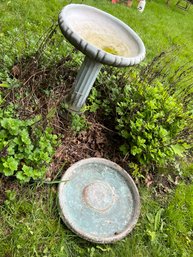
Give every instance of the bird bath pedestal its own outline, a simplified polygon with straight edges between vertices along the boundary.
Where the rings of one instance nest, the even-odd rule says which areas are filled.
[[[144,59],[145,55],[145,48],[143,42],[135,32],[131,28],[121,21],[113,16],[96,8],[81,4],[70,4],[63,8],[59,16],[59,25],[62,32],[69,42],[86,55],[85,58],[79,71],[72,89],[66,98],[67,103],[70,110],[78,112],[84,104],[99,72],[101,68],[102,64],[118,67],[122,67],[134,65],[140,63],[140,61]]]

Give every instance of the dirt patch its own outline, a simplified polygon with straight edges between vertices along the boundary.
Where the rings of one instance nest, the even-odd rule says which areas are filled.
[[[19,191],[19,185],[17,181],[16,182],[14,177],[5,178],[7,177],[4,177],[1,173],[0,175],[0,205],[2,205],[6,199],[7,198],[6,193],[7,190],[10,190]]]
[[[56,63],[50,64],[50,67],[43,67],[41,63],[37,56],[31,56],[20,60],[12,67],[11,72],[12,76],[19,80],[22,85],[21,87],[13,88],[10,92],[6,97],[8,104],[9,102],[16,103],[18,107],[17,110],[18,114],[21,119],[29,118],[35,115],[40,114],[46,119],[51,115],[53,116],[53,112],[58,108],[63,101],[65,96],[70,89],[74,81],[76,74],[76,68],[69,68],[67,64],[70,60],[69,56],[64,57]]]
[[[62,166],[62,170],[61,172],[68,168],[72,164],[82,159],[94,157],[105,158],[115,162],[121,166],[128,170],[128,164],[126,160],[122,157],[118,148],[120,144],[120,139],[117,134],[96,121],[92,120],[88,129],[85,131],[76,134],[70,130],[65,131],[63,135],[63,139],[60,147],[58,148],[54,157],[54,160],[47,175],[49,177],[52,179],[57,176],[57,173]]]

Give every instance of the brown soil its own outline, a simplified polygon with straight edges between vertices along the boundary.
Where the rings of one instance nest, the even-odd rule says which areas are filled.
[[[7,178],[0,174],[0,207],[3,204],[6,199],[6,191],[9,190],[13,190],[17,191],[19,190],[18,183],[15,179],[16,178]]]
[[[51,165],[50,170],[47,174],[47,177],[51,177],[49,178],[52,179],[57,176],[58,171],[63,165],[61,172],[68,167],[74,163],[82,159],[94,157],[105,158],[115,162],[123,167],[128,170],[127,160],[122,157],[119,151],[118,147],[120,144],[118,135],[113,131],[109,129],[92,118],[91,117],[87,117],[89,125],[88,129],[77,134],[75,133],[69,128],[65,131],[63,131],[63,138],[60,147],[58,148],[54,157],[54,161]]]

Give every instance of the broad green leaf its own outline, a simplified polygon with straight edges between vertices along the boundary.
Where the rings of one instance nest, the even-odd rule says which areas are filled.
[[[12,171],[16,171],[18,167],[18,161],[13,157],[9,157],[6,159],[6,163],[5,161],[3,165],[5,168],[8,168]]]
[[[32,177],[33,175],[33,168],[26,165],[23,165],[22,170],[23,170],[25,175],[28,177]]]
[[[0,83],[0,87],[7,88],[11,87],[6,83],[2,83],[1,85]]]
[[[14,174],[14,170],[12,170],[8,168],[4,168],[3,171],[4,175],[7,176],[12,176]]]
[[[138,154],[142,153],[142,149],[136,146],[132,146],[131,149],[131,150],[132,155],[136,156],[134,155]]]
[[[17,179],[18,179],[23,182],[29,182],[30,181],[30,177],[25,176],[23,172],[21,171],[17,172],[16,175]]]
[[[185,150],[183,146],[179,144],[175,144],[177,145],[172,145],[171,147],[175,154],[182,157],[183,155],[183,153]]]
[[[127,154],[129,150],[127,145],[123,144],[124,145],[121,145],[119,149],[120,149],[120,150],[125,156]]]

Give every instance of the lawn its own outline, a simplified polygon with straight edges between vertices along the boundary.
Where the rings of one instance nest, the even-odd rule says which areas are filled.
[[[192,163],[193,143],[193,103],[192,99],[193,71],[192,51],[193,47],[193,5],[187,12],[177,8],[173,0],[167,6],[164,0],[149,0],[143,13],[137,12],[135,0],[133,7],[129,9],[123,4],[112,5],[110,1],[104,0],[67,1],[57,0],[21,0],[13,1],[1,0],[0,6],[0,158],[0,256],[5,257],[39,256],[46,257],[143,257],[193,257],[193,167]],[[78,237],[65,226],[61,220],[58,212],[57,191],[58,181],[64,170],[77,161],[89,157],[102,157],[116,162],[125,168],[134,179],[138,187],[141,199],[141,212],[139,220],[133,231],[124,239],[114,244],[104,245],[90,243]],[[122,69],[103,67],[100,73],[82,114],[72,114],[67,112],[62,98],[72,84],[82,61],[83,56],[65,41],[56,24],[58,15],[63,6],[70,2],[92,5],[117,17],[126,23],[139,34],[145,45],[147,54],[145,60],[137,67]]]
[[[130,10],[121,4],[113,5],[108,1],[104,0],[100,1],[90,1],[73,1],[73,3],[78,3],[82,2],[97,7],[114,15],[122,20],[134,29],[140,36],[144,42],[147,50],[147,61],[153,57],[158,53],[174,45],[181,45],[182,47],[183,54],[180,54],[179,59],[183,61],[190,59],[192,48],[193,37],[192,22],[193,10],[192,8],[187,12],[180,9],[175,6],[175,0],[172,0],[168,7],[163,0],[154,1],[147,1],[147,6],[144,13],[139,13],[136,9],[136,3]],[[10,36],[15,43],[18,44],[17,51],[22,51],[25,44],[29,41],[32,45],[40,36],[52,22],[57,20],[58,14],[62,7],[70,1],[56,1],[54,0],[50,2],[42,1],[19,1],[1,1],[0,6],[2,11],[0,15],[1,19],[1,38],[8,37],[10,43]]]

